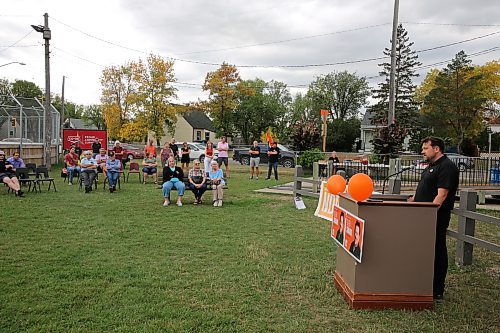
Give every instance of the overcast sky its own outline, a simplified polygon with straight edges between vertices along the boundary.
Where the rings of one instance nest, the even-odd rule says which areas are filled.
[[[201,87],[207,72],[216,70],[218,66],[200,63],[220,64],[224,61],[237,66],[243,79],[279,80],[289,85],[293,94],[306,90],[307,85],[317,76],[335,71],[347,70],[368,77],[377,76],[380,60],[325,66],[286,68],[278,66],[316,65],[355,61],[380,57],[384,48],[390,45],[394,0],[296,0],[289,1],[193,0],[94,0],[80,1],[46,0],[3,0],[0,13],[0,66],[13,61],[25,62],[25,66],[14,64],[0,67],[0,78],[30,80],[45,89],[43,35],[33,30],[30,25],[43,25],[43,14],[47,11],[52,32],[51,49],[51,92],[61,94],[62,77],[66,76],[65,98],[78,104],[100,103],[100,76],[104,67],[123,64],[130,60],[145,59],[149,53],[176,58],[174,69],[178,83],[178,104],[207,98]],[[479,37],[483,37],[468,42],[419,53],[419,59],[425,66],[450,59],[460,50],[473,54],[487,50],[492,52],[472,56],[473,63],[479,65],[500,57],[500,7],[496,0],[401,0],[399,16],[414,43],[413,50],[423,50]],[[380,78],[369,78],[369,84],[376,85]],[[429,68],[423,68],[419,72],[423,77]]]

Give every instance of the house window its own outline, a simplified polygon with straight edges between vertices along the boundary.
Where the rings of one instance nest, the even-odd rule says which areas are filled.
[[[208,131],[206,132],[205,133],[205,142],[208,142],[210,139],[210,132]]]
[[[202,132],[200,131],[196,131],[196,139],[197,141],[201,141],[202,136]]]

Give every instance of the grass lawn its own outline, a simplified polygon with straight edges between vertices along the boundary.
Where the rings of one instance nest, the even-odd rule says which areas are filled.
[[[101,182],[98,191],[87,194],[57,178],[58,193],[28,194],[20,200],[0,187],[0,332],[352,332],[500,332],[500,256],[483,250],[475,250],[474,265],[463,268],[451,264],[445,301],[437,304],[433,311],[354,311],[349,308],[333,285],[336,247],[329,236],[329,222],[313,217],[316,201],[305,198],[306,210],[298,211],[294,208],[291,197],[257,193],[253,190],[276,183],[271,181],[248,179],[247,168],[234,166],[223,208],[210,206],[211,191],[205,194],[205,205],[192,206],[193,194],[187,193],[184,207],[162,207],[162,194],[152,184],[140,185],[136,176],[114,194],[104,191]],[[478,222],[478,234],[496,243],[500,242],[499,230]],[[281,169],[281,182],[292,181],[292,170]],[[450,241],[450,257],[454,254],[454,242]]]

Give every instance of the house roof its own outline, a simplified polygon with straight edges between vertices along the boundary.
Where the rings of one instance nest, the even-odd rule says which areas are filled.
[[[70,120],[70,127],[76,129],[99,129],[94,125],[93,124],[89,125],[85,124],[81,119],[69,118]]]
[[[193,110],[193,111],[189,111],[187,112],[183,115],[184,119],[188,122],[193,129],[204,129],[208,130],[212,132],[216,132],[216,128],[214,127],[212,122],[204,112]]]

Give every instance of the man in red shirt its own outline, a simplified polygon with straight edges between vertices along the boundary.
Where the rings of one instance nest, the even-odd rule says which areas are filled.
[[[79,174],[80,173],[79,158],[77,154],[75,152],[75,148],[71,148],[69,153],[65,155],[64,160],[66,164],[66,168],[68,173],[69,181],[68,180],[69,185],[70,185],[74,184],[72,183],[75,172]]]

